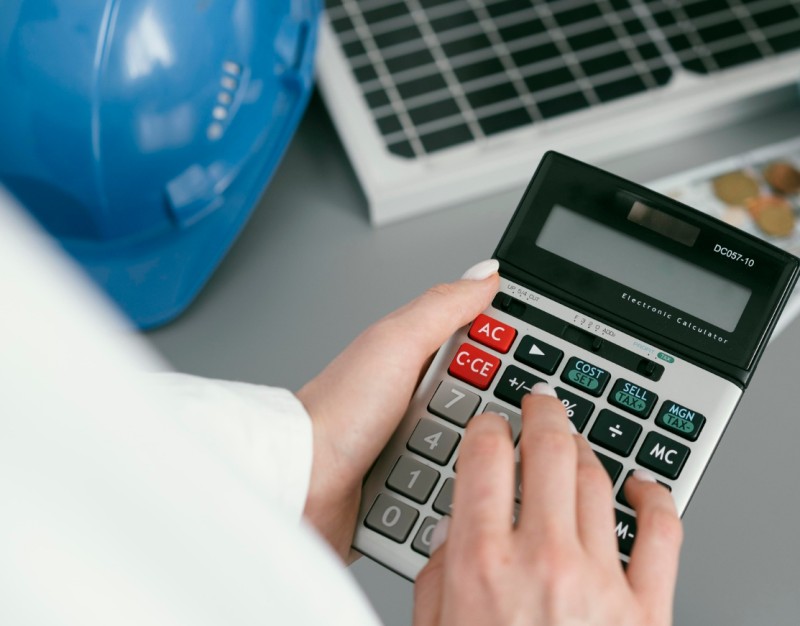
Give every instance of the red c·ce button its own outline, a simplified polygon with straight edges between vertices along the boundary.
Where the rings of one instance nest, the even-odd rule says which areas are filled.
[[[451,375],[482,390],[487,390],[498,370],[500,363],[500,359],[468,343],[464,343],[459,348],[448,369]]]

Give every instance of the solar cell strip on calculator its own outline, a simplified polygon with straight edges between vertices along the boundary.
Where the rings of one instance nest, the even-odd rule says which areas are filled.
[[[389,152],[403,157],[414,158],[576,111],[665,86],[678,68],[707,75],[800,48],[800,0],[557,0],[549,3],[526,0],[327,0],[329,20]]]

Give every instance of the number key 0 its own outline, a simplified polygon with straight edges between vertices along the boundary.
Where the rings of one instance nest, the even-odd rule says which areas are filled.
[[[411,506],[385,494],[380,494],[373,505],[365,520],[365,526],[399,543],[405,542],[419,515],[418,511]]]

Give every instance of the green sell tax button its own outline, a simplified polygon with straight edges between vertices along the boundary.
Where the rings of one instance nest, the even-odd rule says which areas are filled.
[[[594,396],[600,396],[607,385],[610,375],[607,371],[599,367],[593,365],[576,357],[572,357],[568,362],[561,376],[561,380],[572,386],[582,390]]]
[[[645,419],[649,416],[657,400],[657,395],[652,392],[629,381],[620,378],[615,384],[612,389],[608,399],[609,403],[622,409],[640,418]]]
[[[675,434],[691,441],[695,441],[697,439],[705,421],[705,416],[675,402],[667,400],[660,409],[656,418],[656,423],[663,428]]]

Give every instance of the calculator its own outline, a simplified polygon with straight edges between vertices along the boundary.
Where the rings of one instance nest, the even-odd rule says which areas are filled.
[[[412,581],[428,560],[432,532],[438,520],[451,512],[459,444],[470,419],[483,412],[496,412],[507,420],[516,445],[522,428],[520,402],[536,382],[545,381],[554,388],[574,426],[588,441],[609,474],[614,487],[615,531],[621,561],[627,562],[636,537],[636,517],[622,489],[632,471],[644,467],[672,492],[678,511],[682,515],[754,371],[798,275],[797,257],[665,196],[561,154],[550,152],[543,158],[492,257],[499,260],[501,285],[490,307],[443,344],[418,386],[405,416],[366,478],[353,547]],[[516,503],[523,497],[517,478]]]

